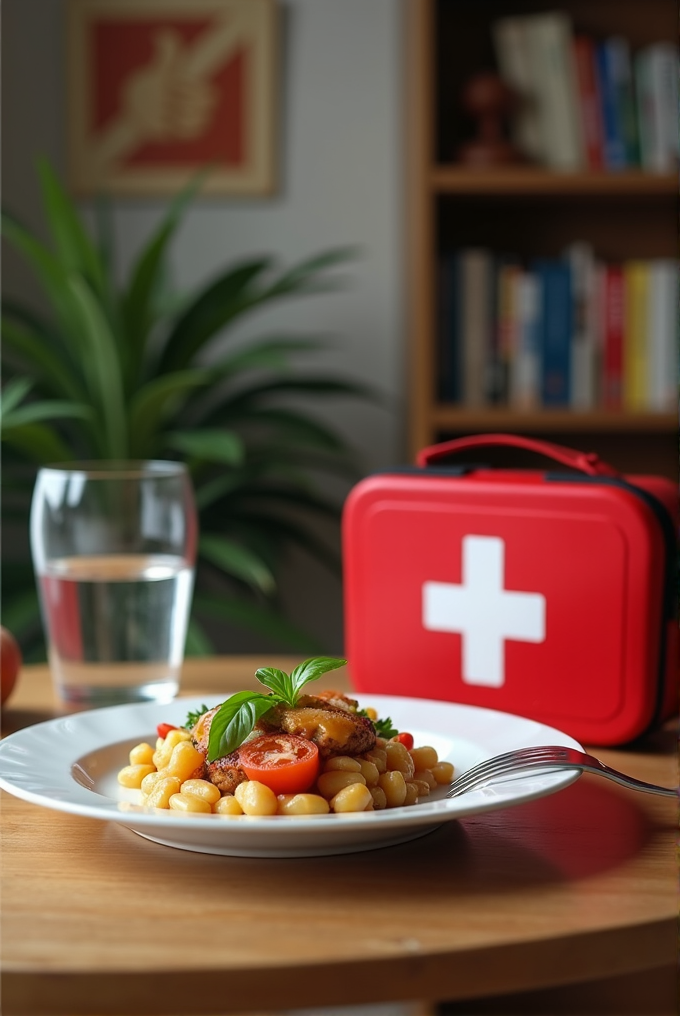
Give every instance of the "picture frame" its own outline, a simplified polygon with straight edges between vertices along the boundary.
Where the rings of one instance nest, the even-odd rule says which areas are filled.
[[[68,170],[71,189],[80,196],[102,193],[117,195],[165,195],[177,193],[200,169],[209,166],[202,192],[229,195],[267,195],[275,189],[275,112],[278,10],[276,0],[69,0],[67,11]]]

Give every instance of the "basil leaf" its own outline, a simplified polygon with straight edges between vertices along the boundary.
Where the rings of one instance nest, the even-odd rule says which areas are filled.
[[[267,696],[259,693],[247,692],[239,692],[227,699],[213,717],[210,728],[207,759],[210,762],[230,754],[238,748],[253,730],[259,718],[279,702],[278,696]]]
[[[249,692],[240,692],[233,695],[223,703],[213,717],[210,728],[207,758],[209,762],[229,754],[239,747],[252,731],[261,716],[280,702],[295,707],[300,689],[309,682],[317,679],[325,673],[345,665],[347,660],[331,657],[315,657],[307,660],[296,667],[290,675],[277,668],[267,667],[257,669],[255,676],[264,686],[271,689],[271,695]]]
[[[290,676],[293,688],[295,699],[297,699],[298,694],[302,687],[309,682],[317,679],[326,673],[346,665],[347,660],[333,657],[315,657],[307,660],[297,666],[292,672]]]
[[[291,706],[295,706],[294,689],[289,675],[283,671],[272,667],[265,667],[257,670],[255,674],[256,679],[286,701]]]

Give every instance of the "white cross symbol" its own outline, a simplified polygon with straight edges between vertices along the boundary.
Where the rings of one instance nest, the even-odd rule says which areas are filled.
[[[509,639],[538,643],[545,640],[545,598],[542,594],[504,590],[504,540],[494,537],[467,536],[463,538],[462,585],[430,581],[423,583],[422,610],[425,630],[462,633],[462,679],[469,684],[499,687],[505,683],[504,662],[504,640]]]

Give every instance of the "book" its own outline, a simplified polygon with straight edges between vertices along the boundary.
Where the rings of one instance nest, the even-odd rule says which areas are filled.
[[[650,277],[650,270],[648,262],[640,260],[631,260],[623,264],[624,281],[623,373],[623,407],[630,412],[643,411],[648,408],[648,375],[649,357],[648,334]]]
[[[609,55],[609,65],[613,78],[618,132],[622,140],[625,156],[626,167],[636,167],[640,165],[638,131],[631,52],[628,40],[620,36],[615,36],[608,39],[605,44]]]
[[[631,167],[639,167],[640,163],[639,146],[639,138],[635,98],[634,79],[631,52],[628,40],[617,36],[612,42],[616,56],[615,63],[617,69],[618,99],[618,111],[620,127],[623,135],[627,158],[627,164]]]
[[[648,378],[648,408],[660,412],[678,411],[678,342],[679,338],[678,303],[680,294],[678,262],[674,259],[653,259],[649,265],[648,333],[649,337]]]
[[[658,62],[659,91],[662,99],[664,135],[668,151],[668,160],[671,172],[676,172],[680,164],[680,126],[678,113],[680,105],[679,59],[680,54],[677,45],[668,44],[654,47],[652,56],[653,78],[655,62]]]
[[[623,354],[624,316],[624,278],[622,266],[614,264],[603,265],[598,275],[599,279],[600,341],[602,354],[601,381],[601,401],[604,408],[611,410],[620,410],[622,406],[623,378]]]
[[[443,255],[438,267],[438,294],[437,305],[438,351],[439,357],[437,394],[440,401],[456,403],[462,399],[463,391],[460,340],[460,324],[459,259],[456,252]]]
[[[571,268],[572,292],[571,400],[571,408],[584,410],[595,408],[597,393],[596,379],[597,375],[598,352],[596,298],[596,269],[593,249],[588,243],[576,242],[567,249],[565,257]]]
[[[571,270],[567,262],[560,259],[539,259],[534,266],[539,284],[540,343],[541,357],[541,399],[544,406],[567,407],[571,400],[571,353],[573,329],[573,308]]]
[[[491,346],[493,290],[493,259],[489,250],[478,248],[468,248],[460,251],[460,324],[463,388],[463,402],[468,407],[478,407],[487,405],[486,378]]]
[[[658,43],[641,50],[635,57],[634,71],[641,166],[648,171],[658,173],[673,172],[677,170],[680,151],[680,143],[678,123],[678,48],[670,43]]]
[[[563,12],[557,11],[526,16],[525,25],[529,62],[538,109],[545,163],[554,168],[562,170],[578,170],[587,167],[578,104],[577,82],[572,43],[572,28],[570,18]]]
[[[537,276],[531,271],[520,270],[513,278],[514,295],[513,304],[515,316],[515,347],[510,361],[509,402],[512,407],[521,410],[532,410],[540,406],[541,400],[540,310],[540,290]]]
[[[492,335],[491,350],[487,374],[487,397],[491,404],[507,404],[508,400],[510,364],[516,342],[515,332],[517,324],[515,303],[516,297],[514,281],[521,268],[517,260],[513,255],[501,255],[496,258],[495,267],[494,302],[492,310]]]
[[[579,110],[585,155],[588,168],[599,171],[604,167],[604,144],[601,99],[596,62],[596,49],[594,39],[587,35],[579,34],[573,38],[574,63],[576,71]]]
[[[517,103],[511,117],[511,133],[513,142],[519,151],[531,161],[545,162],[540,116],[535,84],[532,76],[524,17],[507,17],[492,23],[492,39],[499,71],[502,78],[512,89],[516,95]]]
[[[605,273],[607,268],[607,264],[595,257],[593,274],[592,311],[592,325],[594,333],[594,377],[593,381],[594,401],[594,408],[598,409],[604,407],[605,331],[604,304],[603,298]]]
[[[604,165],[609,170],[623,170],[629,165],[626,142],[621,114],[622,108],[620,99],[621,85],[619,78],[621,74],[621,53],[616,39],[606,39],[596,45],[596,65],[601,103],[604,140]]]
[[[634,63],[636,98],[640,144],[640,158],[642,167],[649,172],[664,172],[666,169],[662,138],[661,112],[652,89],[650,49],[646,48],[636,55]]]

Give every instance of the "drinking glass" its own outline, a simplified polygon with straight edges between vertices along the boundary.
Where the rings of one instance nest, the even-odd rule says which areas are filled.
[[[44,467],[39,470],[32,500],[30,526],[32,559],[37,576],[51,671],[58,696],[64,701],[92,706],[147,700],[169,701],[178,692],[193,586],[197,533],[197,520],[191,481],[184,466],[173,461],[79,463]]]

